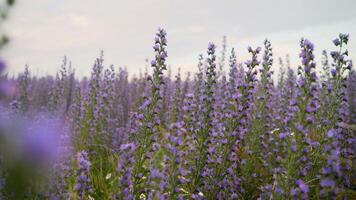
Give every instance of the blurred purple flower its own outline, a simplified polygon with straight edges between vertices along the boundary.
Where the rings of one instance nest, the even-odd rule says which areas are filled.
[[[303,180],[299,179],[297,181],[296,179],[296,184],[303,193],[307,194],[309,192],[309,188],[307,184],[305,184],[305,182]]]
[[[330,179],[326,178],[328,179],[322,179],[320,182],[320,186],[323,187],[335,187],[336,184],[334,180]]]
[[[335,129],[330,129],[327,133],[327,137],[332,138],[336,135],[336,133]]]

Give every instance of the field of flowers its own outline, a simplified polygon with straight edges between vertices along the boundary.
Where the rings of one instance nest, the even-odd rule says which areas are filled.
[[[196,73],[181,77],[180,72],[173,78],[167,66],[167,33],[159,28],[154,40],[154,58],[150,64],[153,70],[130,78],[126,69],[106,65],[102,54],[95,60],[90,77],[77,80],[70,62],[65,57],[57,76],[35,77],[27,66],[16,78],[5,74],[5,61],[0,62],[0,199],[185,199],[356,199],[356,73],[348,56],[347,44],[350,36],[342,33],[332,41],[335,47],[329,52],[323,50],[321,63],[317,63],[314,58],[314,44],[307,39],[300,39],[300,66],[290,66],[288,59],[280,59],[281,71],[273,76],[272,66],[277,65],[273,58],[271,41],[265,40],[262,48],[247,47],[251,57],[248,61],[240,61],[234,49],[227,50],[224,44],[221,52],[217,53],[215,44],[209,43],[206,54],[199,56]]]

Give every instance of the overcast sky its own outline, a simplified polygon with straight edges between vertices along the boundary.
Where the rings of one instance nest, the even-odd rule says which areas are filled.
[[[205,52],[209,42],[215,42],[220,48],[223,34],[227,36],[228,48],[236,47],[239,61],[247,59],[247,46],[262,46],[264,38],[269,38],[272,42],[276,58],[289,53],[293,66],[298,64],[299,41],[301,37],[306,37],[315,43],[317,59],[323,49],[334,49],[331,40],[341,32],[350,33],[351,38],[349,46],[351,57],[355,60],[356,50],[356,0],[257,0],[253,1],[231,0],[144,0],[137,1],[109,0],[17,0],[17,4],[10,14],[10,18],[5,25],[5,31],[11,38],[11,42],[2,53],[9,65],[9,73],[13,74],[23,70],[25,64],[29,64],[31,71],[39,75],[54,74],[58,70],[64,54],[70,59],[77,72],[77,76],[88,75],[94,60],[102,48],[105,53],[106,64],[113,64],[117,67],[125,65],[130,73],[136,73],[145,66],[145,59],[153,56],[152,47],[154,35],[158,27],[166,28],[168,35],[168,61],[174,72],[179,67],[184,71],[196,71],[196,66],[198,55]]]

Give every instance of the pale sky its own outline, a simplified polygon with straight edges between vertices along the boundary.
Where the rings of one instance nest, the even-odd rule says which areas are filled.
[[[283,57],[288,53],[294,66],[298,66],[299,41],[301,37],[305,37],[314,42],[316,47],[315,52],[318,60],[323,49],[334,50],[332,40],[341,32],[350,33],[349,49],[351,57],[355,60],[356,56],[356,0],[245,0],[142,0],[138,1],[108,0],[17,0],[17,4],[10,13],[10,18],[4,25],[4,29],[11,38],[11,42],[1,54],[8,61],[10,74],[14,74],[24,69],[25,64],[29,65],[32,72],[39,75],[54,74],[59,68],[64,54],[70,59],[79,76],[89,75],[94,60],[99,54],[100,50],[104,50],[106,65],[114,64],[116,68],[125,65],[130,73],[136,73],[145,66],[145,59],[154,57],[152,47],[154,35],[158,27],[166,29],[168,36],[168,62],[172,67],[173,73],[179,67],[184,71],[196,71],[197,58],[200,53],[205,53],[208,43],[214,41],[220,48],[223,35],[227,36],[228,49],[235,46],[238,56],[238,60],[242,62],[248,58],[247,46],[262,46],[265,38],[270,38],[274,49],[276,64],[279,56]]]

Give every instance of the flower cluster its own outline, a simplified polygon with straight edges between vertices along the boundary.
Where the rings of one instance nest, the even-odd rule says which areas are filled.
[[[84,151],[82,151],[77,154],[77,164],[78,170],[77,168],[76,174],[77,178],[76,179],[76,183],[73,190],[78,191],[79,199],[84,199],[88,197],[86,196],[92,192],[92,189],[90,185],[90,176],[89,178],[90,170],[90,166],[91,164],[89,160],[88,159],[88,153]]]
[[[94,62],[91,75],[82,79],[77,79],[69,59],[65,58],[57,76],[37,77],[27,68],[17,77],[11,78],[3,74],[5,64],[0,60],[0,199],[219,199],[354,199],[356,192],[355,138],[356,108],[356,76],[347,48],[350,39],[348,34],[340,34],[333,42],[337,51],[323,51],[321,66],[317,65],[314,44],[304,37],[300,42],[300,66],[293,66],[288,55],[284,59],[280,58],[280,71],[276,82],[274,51],[271,41],[265,39],[262,48],[247,47],[250,58],[246,61],[241,61],[235,48],[228,51],[225,36],[221,46],[209,42],[207,51],[199,56],[196,73],[186,73],[179,69],[176,75],[169,68],[167,48],[167,33],[162,29],[158,29],[153,44],[154,57],[144,72],[131,77],[126,69],[107,66],[102,52]],[[223,71],[228,66],[228,72]]]

